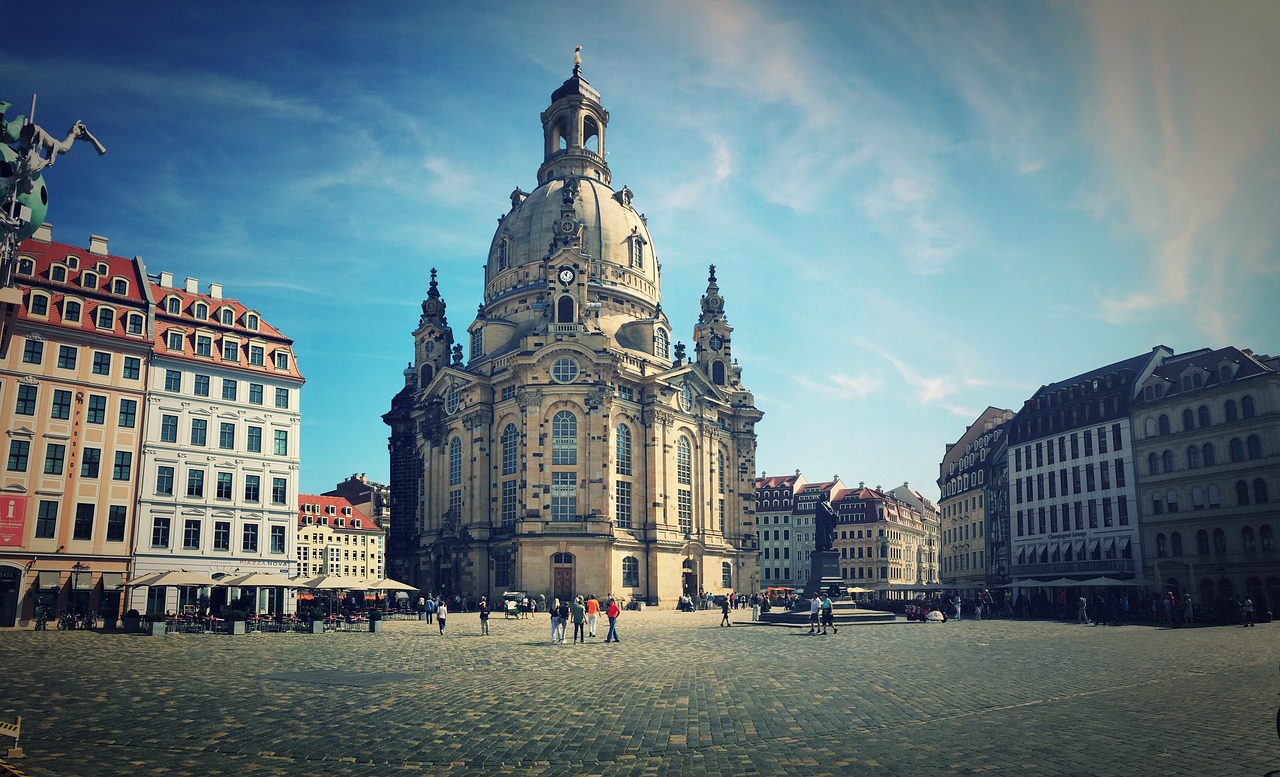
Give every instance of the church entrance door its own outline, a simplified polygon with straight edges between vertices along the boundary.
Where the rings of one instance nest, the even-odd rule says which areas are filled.
[[[572,599],[574,590],[573,571],[573,555],[568,553],[555,553],[552,559],[552,597],[564,600]]]

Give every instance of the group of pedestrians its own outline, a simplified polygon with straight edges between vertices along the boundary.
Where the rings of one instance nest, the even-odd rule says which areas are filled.
[[[834,635],[839,632],[834,623],[833,603],[829,595],[823,594],[816,594],[810,600],[810,627],[809,634],[826,635],[829,627]]]
[[[587,639],[596,637],[598,618],[601,611],[600,603],[594,595],[583,596],[579,595],[572,602],[555,599],[550,607],[552,644],[563,644],[568,625],[572,622],[573,628],[572,644],[586,644]],[[608,621],[608,628],[605,643],[616,643],[620,641],[616,629],[616,625],[621,609],[615,597],[609,596],[603,611]]]

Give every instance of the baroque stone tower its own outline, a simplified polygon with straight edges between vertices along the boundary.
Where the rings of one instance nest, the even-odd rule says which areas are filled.
[[[466,333],[470,349],[465,362],[445,318],[435,270],[415,338],[414,359],[384,421],[390,426],[391,490],[394,519],[388,545],[388,573],[437,592],[472,598],[514,589],[553,599],[588,593],[636,598],[657,606],[673,606],[681,592],[748,590],[758,581],[754,519],[755,425],[762,417],[730,353],[730,328],[712,266],[694,335],[695,357],[688,361],[680,344],[674,345],[661,302],[660,267],[643,214],[635,210],[629,188],[613,189],[604,150],[609,114],[576,63],[571,77],[552,93],[550,106],[541,114],[545,155],[533,192],[513,191],[486,258],[484,299]]]

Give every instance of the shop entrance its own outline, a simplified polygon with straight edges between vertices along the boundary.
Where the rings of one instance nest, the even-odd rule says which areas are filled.
[[[18,613],[19,592],[23,575],[20,569],[12,567],[0,567],[0,627],[12,627],[16,625]]]
[[[693,597],[697,596],[699,591],[697,574],[694,567],[694,563],[690,558],[682,563],[683,577],[683,594]]]

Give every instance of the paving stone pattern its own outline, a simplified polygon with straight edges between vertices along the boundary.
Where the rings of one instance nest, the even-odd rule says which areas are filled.
[[[1280,744],[1274,727],[1280,681],[1276,625],[1242,628],[1091,627],[1049,622],[1000,621],[870,625],[842,628],[838,635],[810,636],[804,630],[758,626],[718,627],[719,611],[623,613],[620,644],[604,644],[605,622],[588,645],[549,644],[549,618],[491,620],[491,636],[481,637],[476,614],[453,614],[443,638],[432,623],[391,621],[383,633],[140,636],[112,633],[6,631],[0,634],[0,719],[23,715],[23,759],[11,764],[29,775],[387,775],[403,774],[1062,775],[1280,775]]]

